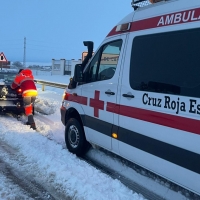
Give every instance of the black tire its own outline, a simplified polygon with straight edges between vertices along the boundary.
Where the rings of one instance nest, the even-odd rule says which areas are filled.
[[[70,118],[72,119],[69,119],[66,125],[65,130],[65,139],[66,145],[68,149],[70,152],[75,154],[78,156],[82,156],[88,151],[90,146],[88,142],[86,141],[85,134],[83,128],[80,124],[79,121],[74,118]]]

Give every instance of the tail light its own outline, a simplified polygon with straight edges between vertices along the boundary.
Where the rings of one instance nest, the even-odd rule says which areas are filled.
[[[18,90],[17,88],[17,93],[20,94],[22,93],[22,89],[20,87]]]

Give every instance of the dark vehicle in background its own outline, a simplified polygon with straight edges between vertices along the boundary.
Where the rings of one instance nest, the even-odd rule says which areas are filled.
[[[23,100],[20,87],[15,90],[11,90],[11,85],[15,77],[18,72],[17,70],[8,70],[4,69],[6,70],[0,70],[0,114],[5,113],[10,113],[14,114],[18,116],[22,114],[24,114]]]

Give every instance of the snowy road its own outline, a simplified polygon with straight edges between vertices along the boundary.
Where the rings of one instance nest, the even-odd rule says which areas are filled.
[[[39,94],[36,106],[45,109],[45,111],[52,114],[46,115],[36,112],[35,117],[36,124],[39,131],[33,131],[27,126],[23,125],[27,118],[22,117],[21,122],[9,115],[0,115],[0,178],[0,199],[72,199],[80,200],[84,199],[89,200],[144,200],[145,198],[140,194],[138,194],[124,186],[119,180],[115,180],[90,165],[69,152],[66,148],[64,140],[64,127],[60,120],[60,107],[63,89],[48,88],[47,86],[45,91],[41,91],[40,85],[38,88]],[[171,191],[167,185],[152,180],[137,173],[116,159],[96,150],[92,150],[87,154],[102,162],[103,161],[109,165],[114,166],[117,171],[121,171],[124,175],[131,176],[134,180],[156,192],[164,198],[167,199],[186,200],[187,198],[179,193]],[[60,76],[58,77],[59,83],[61,82]]]
[[[14,149],[4,142],[0,141],[0,168],[2,184],[3,183],[7,181],[7,187],[10,187],[12,191],[14,187],[17,190],[19,190],[19,192],[14,192],[18,194],[18,197],[16,197],[20,199],[24,198],[23,195],[27,196],[31,199],[50,199],[48,200],[55,199],[52,195],[48,192],[49,188],[44,188],[45,185],[41,185],[41,180],[40,182],[36,182],[31,176],[24,171],[20,171],[22,170],[20,168],[16,169],[17,168],[10,163],[14,162],[18,162],[18,164],[24,164],[20,162],[19,163],[19,158],[20,157],[16,156],[18,151],[17,149]],[[52,194],[57,197],[60,195],[55,192]],[[24,160],[22,155],[20,160]],[[13,192],[9,194],[9,195],[13,195]],[[67,199],[66,196],[65,199]],[[4,196],[3,194],[2,197]]]

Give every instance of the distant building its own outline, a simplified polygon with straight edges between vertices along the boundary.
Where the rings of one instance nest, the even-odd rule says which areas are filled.
[[[73,76],[74,70],[74,66],[77,64],[83,63],[82,62],[81,58],[80,60],[73,60],[75,59],[69,60],[62,59],[58,60],[52,59],[52,75],[68,75]]]

